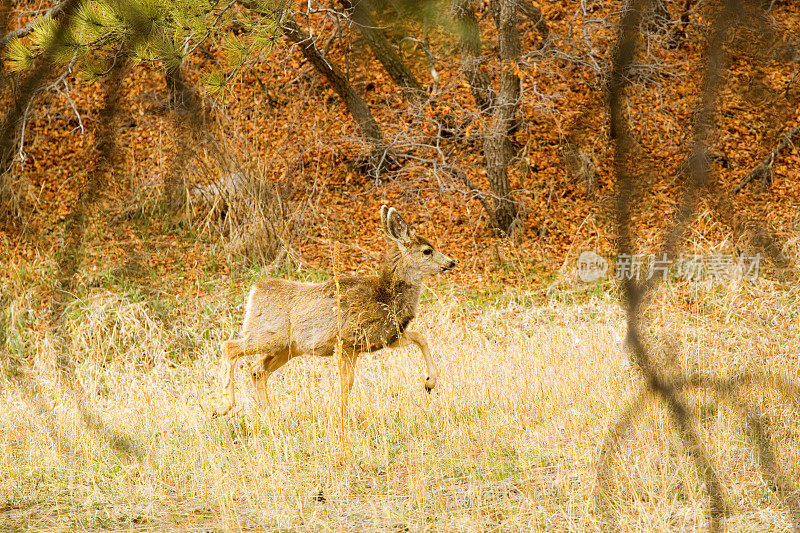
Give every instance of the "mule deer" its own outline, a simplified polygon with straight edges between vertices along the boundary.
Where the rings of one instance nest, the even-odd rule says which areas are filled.
[[[268,402],[266,384],[268,377],[293,357],[303,354],[331,357],[340,348],[341,409],[343,418],[347,411],[347,398],[354,382],[354,367],[358,355],[386,348],[416,344],[422,352],[426,367],[425,389],[429,392],[435,386],[438,373],[425,338],[420,333],[408,330],[407,326],[416,315],[424,278],[455,268],[455,261],[435,250],[429,241],[411,230],[397,211],[384,205],[381,209],[382,226],[390,245],[382,260],[379,276],[340,275],[336,279],[320,283],[303,283],[278,279],[271,279],[256,283],[251,289],[247,302],[241,337],[224,342],[219,376],[223,391],[222,399],[214,411],[214,416],[226,415],[234,405],[234,372],[236,360],[243,356],[259,356],[251,371],[257,401],[262,406]]]

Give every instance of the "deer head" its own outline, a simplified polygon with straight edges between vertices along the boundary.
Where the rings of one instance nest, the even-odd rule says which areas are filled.
[[[395,245],[396,250],[391,251],[388,258],[398,277],[410,282],[421,282],[424,278],[453,269],[456,265],[455,261],[436,250],[428,240],[411,229],[396,209],[383,205],[381,209],[381,217],[382,227],[388,240]]]

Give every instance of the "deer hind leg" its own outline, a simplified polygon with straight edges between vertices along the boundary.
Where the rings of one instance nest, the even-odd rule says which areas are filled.
[[[264,408],[269,405],[269,399],[266,386],[269,376],[276,371],[289,360],[289,350],[284,351],[264,357],[252,370],[251,376],[255,388],[257,401],[260,407]]]
[[[266,388],[267,378],[267,373],[260,362],[251,371],[251,376],[255,390],[257,402],[260,408],[265,408],[269,406],[269,399]]]
[[[229,412],[233,406],[235,401],[234,382],[234,372],[236,359],[243,355],[242,345],[245,339],[233,339],[224,342],[222,345],[222,354],[219,372],[219,380],[222,390],[222,396],[220,402],[214,409],[212,413],[213,417],[223,416]]]
[[[426,374],[425,387],[426,391],[430,393],[437,383],[438,374],[438,370],[431,356],[430,350],[427,342],[423,335],[417,332],[406,330],[396,344],[400,346],[407,346],[410,344],[416,344],[421,350],[426,367]]]
[[[261,334],[257,335],[247,334],[243,338],[230,340],[223,343],[221,361],[219,373],[219,380],[222,390],[222,396],[219,404],[213,409],[212,417],[224,416],[231,410],[235,403],[234,376],[236,360],[241,357],[262,353],[278,352],[280,342],[276,334]]]

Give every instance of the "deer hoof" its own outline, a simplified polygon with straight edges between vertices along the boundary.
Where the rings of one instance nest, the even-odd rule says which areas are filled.
[[[435,380],[428,378],[425,382],[425,388],[426,392],[430,394],[433,389],[434,388],[436,383]]]
[[[230,410],[232,406],[222,405],[216,405],[212,410],[211,414],[211,418],[214,419],[221,417],[227,414]]]

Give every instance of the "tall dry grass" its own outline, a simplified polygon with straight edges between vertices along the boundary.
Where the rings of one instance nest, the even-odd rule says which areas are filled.
[[[491,292],[439,286],[428,292],[416,325],[429,339],[442,376],[432,395],[424,393],[421,355],[413,349],[390,350],[359,359],[345,452],[339,447],[336,361],[306,357],[293,360],[270,380],[271,409],[258,412],[247,372],[238,372],[236,409],[230,417],[212,421],[208,408],[216,398],[215,378],[220,344],[237,330],[246,289],[218,280],[219,291],[200,298],[168,297],[121,287],[85,289],[68,307],[60,328],[44,327],[48,266],[44,258],[33,264],[5,263],[5,351],[0,396],[0,529],[286,530],[403,531],[639,530],[688,531],[704,529],[708,497],[664,409],[646,395],[611,455],[600,456],[608,429],[637,397],[641,384],[623,349],[624,319],[610,282],[590,291],[567,275],[548,288],[520,287]],[[798,377],[798,290],[763,281],[671,283],[650,304],[648,337],[665,370],[698,370],[718,377],[750,371]],[[760,473],[750,428],[733,403],[702,390],[687,392],[731,505],[728,526],[733,531],[789,531],[792,518],[769,481]],[[750,387],[744,397],[760,406],[780,462],[796,486],[800,486],[800,407],[769,388]],[[604,461],[610,468],[598,486],[598,465]]]

